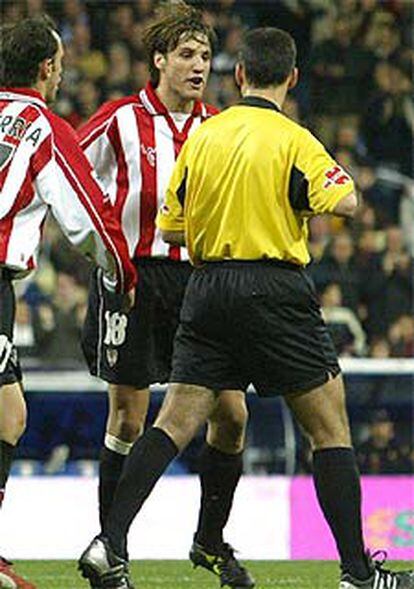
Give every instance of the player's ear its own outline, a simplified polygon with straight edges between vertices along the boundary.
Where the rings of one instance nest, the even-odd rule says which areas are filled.
[[[236,84],[239,89],[243,89],[242,88],[246,81],[244,69],[243,65],[241,62],[237,62],[235,67],[235,71],[234,76],[235,74],[235,80]]]
[[[297,85],[299,77],[299,72],[298,68],[294,67],[290,75],[290,77],[288,85],[288,90],[290,90],[294,88]]]
[[[53,71],[54,67],[54,60],[51,58],[45,58],[39,65],[39,73],[38,75],[40,80],[43,81],[47,80],[51,75]]]
[[[166,63],[166,59],[165,55],[159,52],[155,52],[153,58],[155,67],[159,70],[165,69],[164,68]]]

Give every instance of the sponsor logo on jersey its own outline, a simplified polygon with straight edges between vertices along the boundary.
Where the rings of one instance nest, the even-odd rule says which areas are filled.
[[[329,188],[335,185],[343,185],[350,181],[349,175],[339,166],[335,166],[325,172],[325,176],[327,179],[324,184],[322,188]]]

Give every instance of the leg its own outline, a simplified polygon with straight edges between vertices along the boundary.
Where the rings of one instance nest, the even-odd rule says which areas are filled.
[[[12,463],[13,456],[15,448],[26,427],[26,421],[27,415],[26,404],[24,399],[22,386],[20,382],[11,383],[0,386],[0,509],[4,498],[5,489]],[[5,586],[28,589],[35,589],[35,586],[18,575],[12,568],[12,563],[0,556],[0,576]]]
[[[128,455],[134,441],[143,433],[150,397],[149,389],[137,389],[131,386],[110,384],[108,389],[109,401],[109,410],[104,443],[100,456],[99,487],[99,511],[101,528],[104,524],[105,518],[109,512],[126,457]]]
[[[201,503],[198,524],[190,554],[190,559],[195,567],[201,566],[219,576],[221,584],[231,587],[246,588],[254,588],[254,581],[249,573],[235,557],[233,548],[223,540],[223,531],[229,517],[235,492],[243,470],[242,456],[248,415],[244,392],[235,390],[221,391],[213,412],[209,419],[206,442],[200,454],[199,469],[201,488]]]
[[[27,412],[22,387],[20,381],[15,383],[2,385],[0,389],[0,507],[4,496],[6,483],[9,475],[14,451],[18,441],[25,429],[26,425]]]
[[[190,385],[170,384],[159,415],[153,427],[136,441],[127,459],[117,488],[112,506],[104,526],[103,535],[94,539],[83,553],[79,561],[79,567],[84,577],[88,578],[92,586],[98,585],[109,576],[114,587],[128,587],[129,575],[127,563],[126,538],[130,525],[158,480],[177,453],[182,450],[208,418],[214,409],[216,397],[213,391],[205,388]]]
[[[208,550],[216,552],[223,543],[223,530],[227,522],[233,501],[234,494],[242,472],[242,454],[244,446],[245,433],[248,415],[245,400],[245,394],[241,391],[224,391],[220,394],[213,412],[209,419],[206,442],[201,452],[200,459],[201,503],[197,530],[195,536],[195,541]]]
[[[341,559],[342,567],[360,579],[367,579],[370,574],[364,550],[361,517],[361,495],[359,475],[352,445],[345,403],[345,393],[342,378],[340,375],[325,384],[309,392],[286,397],[287,402],[305,433],[309,438],[313,452],[314,480],[319,502],[322,510],[334,536]]]
[[[202,387],[187,385],[171,384],[153,428],[151,428],[135,443],[127,460],[116,491],[113,504],[104,527],[104,531],[117,554],[125,555],[126,536],[130,525],[157,481],[173,458],[189,443],[199,429],[209,417],[215,405],[215,394],[211,391]]]

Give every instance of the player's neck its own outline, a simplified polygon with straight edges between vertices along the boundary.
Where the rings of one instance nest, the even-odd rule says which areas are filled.
[[[286,97],[287,91],[287,87],[281,86],[268,88],[262,89],[251,87],[246,87],[242,92],[243,97],[253,96],[257,96],[265,99],[276,104],[281,109]]]
[[[160,83],[155,91],[161,101],[167,108],[169,112],[190,113],[192,112],[194,105],[194,100],[189,100],[184,98],[174,91],[167,86]]]
[[[40,93],[40,94],[45,101],[46,97],[46,85],[44,81],[39,80],[32,86],[32,90],[34,90]]]

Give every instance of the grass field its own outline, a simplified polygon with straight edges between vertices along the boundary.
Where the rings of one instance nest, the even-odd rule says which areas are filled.
[[[256,579],[256,589],[278,588],[289,589],[338,589],[338,569],[336,563],[312,561],[285,562],[281,561],[255,561],[246,563]],[[201,569],[193,570],[187,561],[133,561],[131,565],[132,577],[137,589],[219,589],[219,581],[210,573]],[[15,564],[16,570],[37,585],[38,589],[86,589],[90,586],[77,574],[75,561],[22,561]],[[397,568],[410,568],[409,564],[400,562],[395,564]]]

